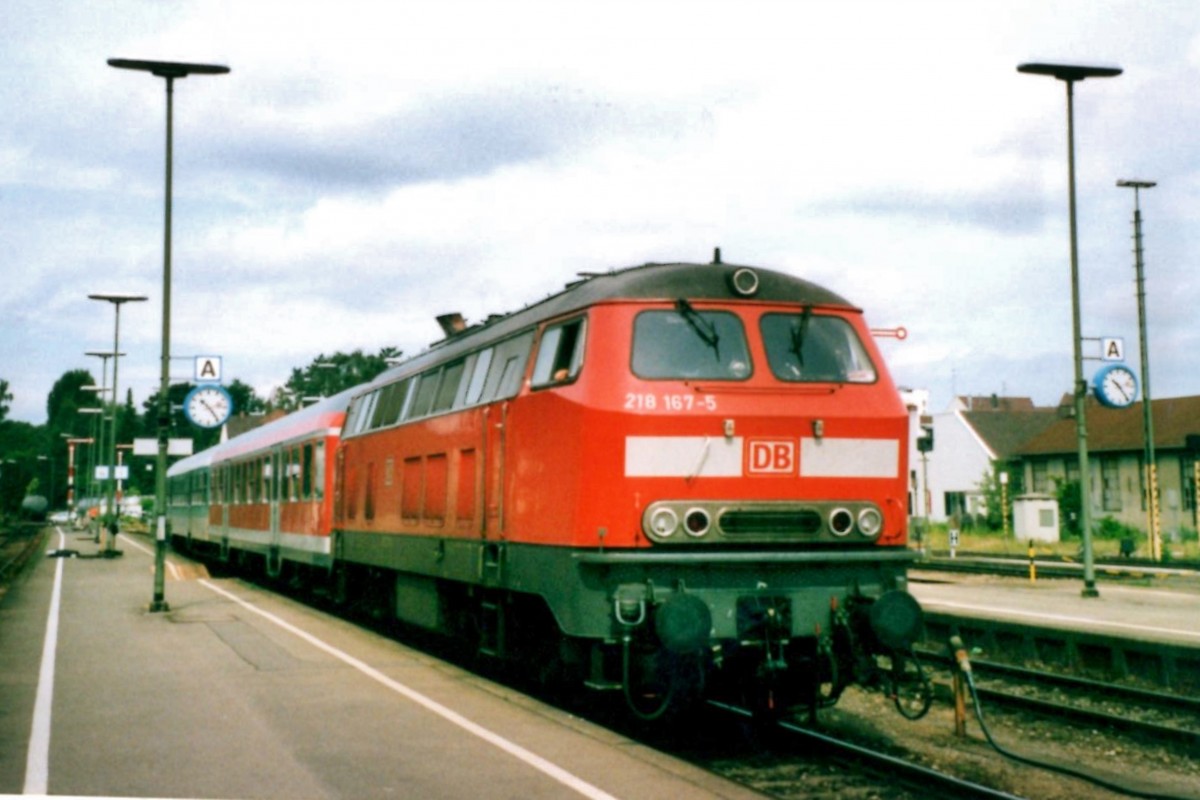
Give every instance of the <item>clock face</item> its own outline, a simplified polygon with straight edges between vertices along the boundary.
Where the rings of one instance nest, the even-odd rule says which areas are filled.
[[[1102,404],[1114,408],[1124,408],[1129,406],[1137,399],[1138,389],[1138,382],[1133,372],[1123,365],[1112,365],[1100,371],[1095,378],[1095,389],[1097,398]]]
[[[185,412],[192,423],[204,428],[214,428],[223,424],[228,418],[232,410],[232,399],[226,390],[216,385],[198,386],[190,392],[185,401]]]

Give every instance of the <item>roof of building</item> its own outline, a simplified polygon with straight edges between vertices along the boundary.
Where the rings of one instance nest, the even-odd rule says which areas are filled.
[[[990,410],[984,411],[965,411],[961,412],[964,419],[995,454],[997,459],[1005,460],[1017,454],[1026,442],[1039,435],[1056,423],[1058,416],[1057,408],[1030,408],[1029,410],[1009,411]]]
[[[1085,409],[1088,452],[1141,451],[1144,446],[1143,402],[1138,402],[1125,409],[1111,409],[1089,398]],[[1157,399],[1151,401],[1155,448],[1185,448],[1188,435],[1200,435],[1200,396]],[[1018,455],[1041,455],[1076,452],[1078,446],[1074,414],[1057,417],[1051,425],[1018,448]]]
[[[1012,397],[993,394],[984,396],[976,395],[960,395],[955,398],[955,408],[967,412],[998,412],[1031,411],[1037,410],[1033,400],[1028,397]]]

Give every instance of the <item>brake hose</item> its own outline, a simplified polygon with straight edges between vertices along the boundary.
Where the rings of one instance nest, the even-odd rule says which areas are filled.
[[[959,634],[955,633],[950,636],[949,643],[959,670],[963,675],[971,696],[976,718],[987,741],[1000,754],[1014,761],[1081,779],[1109,790],[1140,798],[1155,798],[1159,800],[1189,800],[1184,796],[1137,790],[1124,785],[1113,783],[1072,768],[1050,762],[1039,761],[1006,749],[996,742],[987,727],[974,681],[972,669],[964,643]]]

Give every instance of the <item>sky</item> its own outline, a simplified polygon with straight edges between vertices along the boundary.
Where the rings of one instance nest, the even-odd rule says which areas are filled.
[[[226,383],[239,378],[265,396],[321,354],[397,347],[412,355],[441,337],[435,315],[458,310],[471,322],[541,300],[581,273],[668,261],[708,262],[717,246],[726,262],[777,269],[822,284],[862,307],[873,328],[905,327],[908,338],[879,340],[896,383],[929,392],[933,412],[963,394],[1023,396],[1053,406],[1073,382],[1068,209],[1066,91],[1059,80],[1017,73],[1017,64],[1038,61],[1120,66],[1122,76],[1077,83],[1074,102],[1079,260],[1086,376],[1100,368],[1098,337],[1121,337],[1129,366],[1140,369],[1133,247],[1133,194],[1118,179],[1157,181],[1141,193],[1152,396],[1199,395],[1200,285],[1191,260],[1200,257],[1200,5],[1190,1],[738,2],[481,2],[4,0],[0,33],[0,373],[13,395],[9,419],[45,423],[47,393],[69,369],[101,370],[87,351],[112,351],[114,307],[87,298],[98,291],[147,295],[121,308],[119,384],[139,405],[158,388],[162,331],[165,81],[105,64],[110,57],[225,64],[232,72],[175,81],[171,345],[173,382],[190,378],[193,355],[221,355]]]

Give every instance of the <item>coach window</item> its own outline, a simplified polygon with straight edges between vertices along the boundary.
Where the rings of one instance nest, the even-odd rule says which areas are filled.
[[[318,441],[315,446],[313,461],[313,473],[314,491],[316,499],[323,499],[324,495],[326,466],[325,465],[325,447],[324,442]]]
[[[557,325],[547,327],[542,337],[530,385],[536,388],[570,381],[576,378],[582,366],[583,358],[586,321],[583,317]]]
[[[312,499],[313,493],[313,472],[314,468],[313,457],[313,443],[307,443],[303,445],[302,458],[302,499],[307,500]]]
[[[797,314],[766,314],[762,317],[760,325],[768,360],[773,373],[779,380],[795,382],[873,383],[878,375],[854,329],[846,320],[839,317],[813,314],[809,309]]]
[[[288,491],[287,495],[289,500],[294,502],[300,500],[301,468],[300,451],[298,447],[293,447],[290,452],[290,456],[287,469],[288,479],[287,483],[288,487]]]
[[[680,299],[673,310],[642,311],[635,320],[632,362],[633,371],[639,378],[656,379],[746,380],[752,372],[744,328],[739,317],[727,311],[698,311],[686,300]]]

